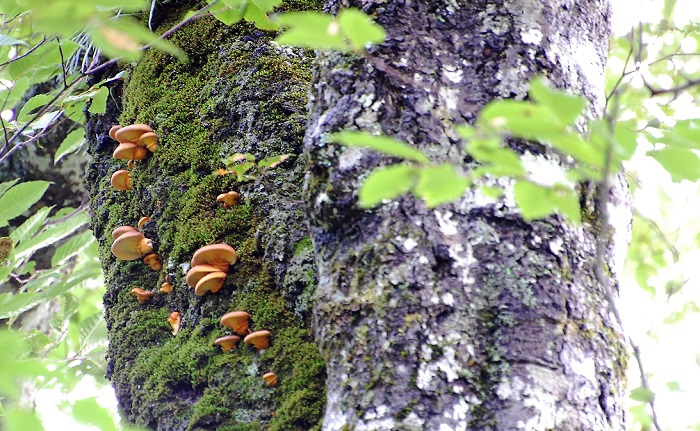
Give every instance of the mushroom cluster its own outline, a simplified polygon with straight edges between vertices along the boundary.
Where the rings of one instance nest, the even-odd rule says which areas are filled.
[[[161,270],[162,266],[159,255],[153,252],[153,241],[147,238],[137,229],[131,226],[120,226],[113,230],[112,235],[114,241],[111,248],[113,254],[119,259],[128,261],[138,259],[145,255],[143,262],[148,265],[155,271]]]
[[[186,281],[189,286],[194,287],[195,295],[202,296],[208,291],[214,293],[218,292],[224,284],[229,267],[237,262],[238,258],[237,252],[233,248],[226,244],[211,244],[203,247],[196,251],[191,260],[191,267],[186,275]]]
[[[244,311],[234,311],[228,313],[221,317],[220,321],[221,325],[231,329],[235,334],[223,336],[216,339],[214,344],[220,346],[225,353],[236,347],[242,336],[245,336],[244,343],[253,345],[258,350],[262,350],[267,349],[270,345],[270,340],[271,334],[268,330],[251,331],[249,328],[249,321],[250,315]],[[276,375],[271,372],[263,375],[263,380],[271,386],[275,386],[277,383]]]
[[[145,124],[134,124],[123,127],[119,125],[112,126],[109,131],[109,136],[120,143],[113,152],[114,159],[121,159],[129,161],[128,167],[132,169],[134,160],[142,160],[146,158],[148,151],[154,152],[158,149],[157,136],[151,127]],[[113,187],[118,190],[131,190],[131,178],[128,170],[118,170],[112,176],[110,181]]]

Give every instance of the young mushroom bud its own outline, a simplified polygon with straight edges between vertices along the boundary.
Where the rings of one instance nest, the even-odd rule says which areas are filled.
[[[174,311],[169,315],[168,320],[169,323],[172,328],[172,334],[175,335],[178,333],[181,325],[181,320],[180,313],[176,311]]]
[[[240,337],[236,335],[227,335],[229,336],[224,336],[216,339],[214,344],[220,346],[225,353],[236,347],[237,343],[240,341]]]
[[[131,290],[132,294],[136,295],[139,304],[141,304],[149,300],[150,300],[153,295],[153,292],[147,291],[137,287]]]
[[[136,231],[123,233],[113,242],[111,249],[113,254],[118,258],[122,260],[134,260],[153,251],[152,241],[144,236],[141,232],[134,230]]]
[[[248,334],[249,322],[248,320],[250,316],[247,312],[243,311],[233,311],[235,312],[230,312],[221,317],[220,321],[221,325],[232,329],[237,335],[244,336]]]
[[[155,271],[161,270],[162,266],[161,261],[159,255],[156,253],[150,253],[145,256],[143,262],[148,265]]]
[[[238,202],[239,197],[239,193],[235,191],[229,191],[231,192],[221,194],[217,196],[217,202],[223,202],[223,208],[227,208],[235,206]]]
[[[169,294],[173,292],[173,290],[174,286],[170,283],[167,281],[165,281],[161,286],[159,290],[162,293]]]
[[[125,190],[131,190],[131,186],[132,180],[129,171],[125,170],[118,170],[112,174],[110,181],[111,184],[115,189],[124,191]]]
[[[255,348],[259,350],[263,350],[268,348],[270,344],[270,340],[271,332],[264,330],[256,331],[251,333],[244,338],[245,344],[252,344]]]
[[[135,124],[127,126],[121,128],[115,132],[115,138],[118,142],[123,143],[127,142],[134,143],[138,142],[140,137],[145,133],[154,131],[148,125],[142,124]]]
[[[277,377],[275,373],[273,372],[268,372],[262,376],[263,380],[270,386],[276,386],[277,384]]]

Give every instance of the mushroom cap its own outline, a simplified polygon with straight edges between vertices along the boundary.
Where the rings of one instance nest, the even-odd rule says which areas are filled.
[[[157,135],[153,132],[146,132],[139,137],[138,144],[143,147],[146,147],[149,151],[154,152],[157,150],[158,146],[157,139]]]
[[[179,332],[181,321],[180,313],[178,311],[174,311],[168,316],[168,321],[172,328],[172,334],[175,335]]]
[[[134,227],[130,226],[119,226],[113,230],[112,235],[111,233],[112,238],[116,240],[118,237],[125,233],[130,232],[139,232]]]
[[[161,293],[165,293],[167,294],[172,293],[174,286],[170,283],[166,281],[161,285],[161,286],[159,290]]]
[[[131,190],[131,182],[132,182],[129,171],[125,170],[119,170],[114,172],[111,177],[110,182],[113,187],[118,190]]]
[[[115,132],[115,138],[119,143],[131,142],[133,143],[138,141],[141,136],[142,135],[147,132],[154,132],[148,125],[144,124],[133,124],[121,128]]]
[[[247,334],[248,330],[249,324],[248,320],[250,316],[247,312],[243,311],[234,311],[228,313],[221,317],[220,324],[231,329],[237,334],[242,336]]]
[[[111,127],[108,134],[109,134],[109,137],[116,140],[115,134],[116,132],[117,131],[123,127],[120,125],[115,125]]]
[[[264,330],[252,332],[243,339],[246,344],[252,344],[255,348],[259,350],[263,350],[268,348],[270,344],[269,340],[271,335],[270,331]]]
[[[137,229],[140,230],[142,229],[145,224],[149,221],[150,221],[150,217],[146,216],[142,217],[141,217],[137,223]]]
[[[140,288],[136,287],[131,290],[131,293],[137,296],[137,299],[139,303],[140,304],[149,300],[153,296],[153,292],[144,290]]]
[[[214,344],[220,346],[225,353],[236,347],[237,343],[240,341],[240,337],[236,335],[230,335],[226,336],[220,337],[215,340]]]
[[[195,252],[191,260],[191,266],[204,265],[204,264],[217,267],[220,271],[227,272],[229,265],[235,264],[238,258],[237,252],[231,246],[221,243],[223,244],[213,244],[202,247]]]
[[[186,275],[186,281],[189,286],[195,287],[201,278],[210,273],[215,272],[219,272],[220,268],[209,265],[198,265],[191,268]]]
[[[268,372],[262,376],[263,380],[271,386],[276,386],[277,382],[277,377],[275,373],[273,372]]]
[[[162,267],[161,261],[159,255],[156,253],[148,253],[144,258],[144,263],[150,266],[153,270],[157,271],[161,269]]]
[[[240,196],[238,192],[234,191],[229,192],[218,195],[216,199],[218,203],[219,202],[223,202],[225,207],[226,206],[234,206],[237,204],[239,197]]]
[[[150,253],[153,249],[151,240],[144,237],[142,233],[138,231],[122,233],[113,243],[111,249],[113,254],[118,258],[122,260],[135,260],[146,254]]]
[[[195,295],[202,296],[208,291],[215,293],[219,291],[223,285],[226,278],[226,272],[217,271],[208,274],[202,277],[197,283],[195,287]]]
[[[146,149],[142,147],[137,144],[130,142],[121,143],[113,152],[113,156],[115,159],[132,160],[142,160],[146,158],[147,154]]]

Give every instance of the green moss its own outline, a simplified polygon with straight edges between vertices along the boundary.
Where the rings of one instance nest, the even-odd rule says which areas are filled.
[[[132,169],[133,191],[117,193],[109,185],[109,174],[125,165],[99,153],[89,169],[99,181],[92,185],[93,229],[98,237],[108,288],[105,300],[110,342],[109,355],[110,375],[127,418],[139,424],[166,429],[206,430],[306,430],[319,429],[325,403],[325,368],[307,322],[295,311],[297,298],[282,290],[278,256],[302,256],[313,249],[309,237],[303,235],[303,213],[281,210],[271,190],[288,200],[300,199],[304,160],[292,159],[261,182],[239,184],[232,175],[216,176],[222,158],[235,152],[250,152],[259,158],[282,153],[300,154],[304,128],[311,56],[300,52],[284,58],[269,42],[270,36],[245,24],[227,28],[211,18],[202,18],[177,31],[171,39],[188,53],[190,61],[184,64],[159,51],[150,51],[132,72],[124,91],[120,125],[141,122],[151,125],[159,136],[159,149]],[[226,282],[220,293],[197,297],[183,279],[187,265],[195,249],[214,242],[225,242],[238,250],[239,262],[230,268]],[[110,232],[119,225],[135,225],[138,218],[148,215],[151,219],[142,232],[153,241],[165,268],[156,273],[139,261],[119,262],[110,254]],[[262,352],[243,344],[226,354],[213,344],[215,339],[229,332],[218,323],[221,315],[234,309],[250,312],[252,328],[272,331],[272,347]],[[149,303],[139,305],[128,291],[136,285],[156,291],[166,273],[171,273],[175,290],[169,295],[157,293]],[[299,259],[288,268],[286,273],[307,274],[303,295],[311,299],[315,287],[311,259]],[[241,204],[225,209],[214,200],[218,194],[231,190],[241,192]],[[176,309],[182,316],[182,330],[174,337],[166,317]],[[279,386],[269,388],[260,377],[269,370],[278,373]],[[186,8],[173,9],[163,29],[180,19]],[[306,7],[316,2],[291,2],[293,7]]]

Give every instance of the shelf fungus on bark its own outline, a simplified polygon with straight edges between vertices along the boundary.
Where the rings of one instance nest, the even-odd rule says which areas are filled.
[[[226,272],[216,271],[208,274],[202,277],[197,283],[195,287],[195,294],[199,296],[203,296],[208,291],[215,293],[219,291],[223,285],[226,278]]]
[[[236,335],[228,335],[226,336],[220,337],[215,340],[214,344],[220,346],[223,352],[228,352],[232,349],[236,347],[241,338]]]
[[[261,350],[267,349],[270,345],[270,340],[271,332],[265,330],[257,331],[248,334],[244,339],[245,344],[252,344],[256,349]]]
[[[224,208],[229,208],[235,206],[238,202],[240,196],[238,192],[234,191],[229,192],[220,194],[216,197],[217,202],[222,202]]]
[[[227,327],[231,329],[237,334],[241,336],[246,336],[249,332],[249,320],[250,315],[244,311],[234,311],[228,313],[221,317],[220,321],[221,325]]]
[[[277,377],[275,373],[273,372],[268,372],[262,376],[263,380],[270,386],[276,386],[277,384]]]
[[[138,141],[139,145],[146,148],[153,153],[157,150],[158,146],[157,139],[157,135],[153,132],[147,132],[140,136]]]
[[[129,142],[133,143],[137,143],[142,135],[149,132],[153,132],[153,129],[149,126],[145,124],[135,124],[121,127],[114,132],[114,139],[121,143]]]
[[[113,254],[118,258],[122,260],[134,260],[152,252],[153,248],[152,240],[145,238],[143,234],[132,227],[133,231],[127,230],[117,236],[111,248]]]
[[[122,191],[131,190],[132,179],[128,170],[118,170],[112,174],[110,181],[111,185],[116,189]]]
[[[209,265],[215,267],[220,271],[227,272],[230,265],[236,264],[238,257],[237,252],[229,245],[221,243],[222,244],[213,244],[202,247],[195,252],[191,261],[191,267],[194,267],[198,265]]]
[[[142,160],[146,158],[147,154],[146,148],[142,147],[138,144],[129,142],[121,143],[114,151],[112,156],[116,159],[127,160],[131,161],[136,160]]]
[[[150,300],[154,293],[150,291],[147,291],[143,289],[136,287],[131,290],[131,293],[135,295],[137,298],[139,304],[142,304]]]
[[[181,319],[180,314],[178,311],[174,311],[168,316],[168,321],[172,329],[172,334],[175,335],[178,333],[181,325]]]
[[[115,125],[111,127],[108,133],[110,138],[116,140],[116,136],[115,135],[118,130],[123,126],[119,125]]]
[[[143,262],[149,266],[155,271],[159,271],[162,267],[161,259],[157,253],[149,253],[144,257]]]

